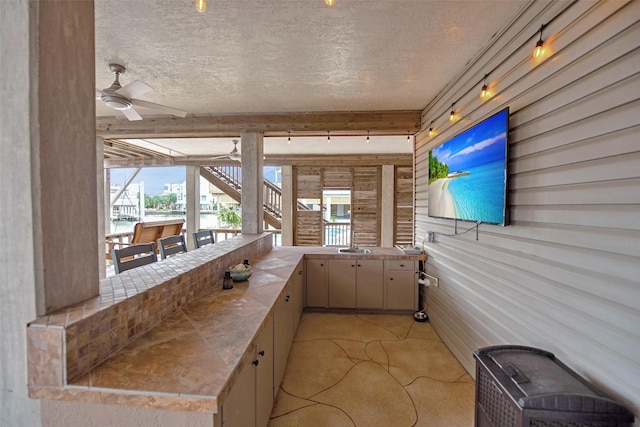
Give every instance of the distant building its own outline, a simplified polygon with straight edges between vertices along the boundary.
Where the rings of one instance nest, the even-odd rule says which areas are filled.
[[[200,213],[214,212],[219,208],[231,208],[236,209],[240,204],[234,200],[219,189],[210,183],[204,178],[200,176]],[[165,184],[165,189],[162,194],[176,194],[176,208],[181,211],[186,211],[186,181],[180,184]]]
[[[126,220],[140,220],[144,212],[144,182],[132,183],[122,191],[122,186],[118,184],[112,183],[110,187],[111,201],[111,221]]]

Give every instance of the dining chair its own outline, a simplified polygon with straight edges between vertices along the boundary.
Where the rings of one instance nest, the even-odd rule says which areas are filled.
[[[187,252],[187,249],[184,237],[182,234],[178,235],[169,236],[158,239],[158,246],[160,251],[161,259],[165,259],[169,256],[177,254],[183,252]]]
[[[206,245],[215,243],[214,235],[212,230],[204,230],[193,233],[193,236],[196,249]]]
[[[114,269],[116,274],[141,266],[157,262],[156,247],[155,243],[151,242],[128,246],[121,249],[112,249],[112,258],[114,265]]]

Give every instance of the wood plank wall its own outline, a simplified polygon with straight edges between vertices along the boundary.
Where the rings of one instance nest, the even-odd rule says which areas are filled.
[[[423,112],[422,131],[416,136],[415,207],[415,240],[421,243],[427,231],[436,231],[436,242],[425,244],[429,255],[428,272],[440,278],[440,287],[428,287],[429,315],[434,328],[470,373],[474,374],[472,352],[482,346],[510,343],[536,346],[553,352],[564,362],[640,415],[640,2],[610,1],[532,2],[490,42]],[[510,109],[508,200],[511,223],[507,227],[480,225],[478,241],[473,232],[453,237],[453,221],[428,217],[427,168],[429,150],[508,105]],[[547,54],[542,62],[534,61],[532,54],[541,24],[548,24],[543,31]],[[479,96],[483,78],[488,72],[487,83],[494,96],[483,102]],[[447,116],[453,102],[462,119],[451,125]],[[438,136],[429,138],[427,130],[432,125]]]
[[[380,231],[381,223],[380,212],[381,194],[380,190],[381,186],[381,167],[360,167],[352,169],[352,177],[353,181],[352,188],[352,224],[354,237],[354,241],[360,246],[369,246],[374,247],[380,245]]]
[[[346,188],[351,190],[351,200],[352,220],[355,236],[355,242],[360,246],[380,246],[381,215],[381,166],[320,167],[294,166],[295,187],[294,192],[296,200],[300,198],[322,198],[322,188]],[[394,244],[404,244],[411,243],[413,238],[413,167],[395,166],[395,223]],[[322,230],[321,213],[297,210],[295,215],[294,245],[322,245]]]
[[[322,210],[304,210],[296,209],[294,212],[294,221],[295,225],[294,236],[294,245],[301,246],[323,246],[322,225]],[[322,203],[322,191],[323,174],[322,168],[316,167],[305,167],[303,168],[294,168],[294,204],[297,206],[298,199],[317,199]]]
[[[394,238],[395,244],[406,245],[412,244],[414,227],[413,226],[413,200],[414,196],[413,189],[413,168],[409,167],[396,167],[394,180],[396,190],[394,203],[395,207]]]

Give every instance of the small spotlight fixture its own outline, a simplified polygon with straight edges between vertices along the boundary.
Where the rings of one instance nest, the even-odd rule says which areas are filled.
[[[288,144],[291,144],[291,132],[288,132]]]
[[[206,10],[206,0],[196,0],[195,2],[197,11],[201,13],[204,13]]]
[[[435,131],[433,127],[433,125],[434,121],[431,121],[430,126],[428,132],[428,136],[431,137],[435,136]]]
[[[455,121],[456,117],[455,108],[454,110],[455,103],[456,102],[452,103],[451,110],[449,117],[449,119],[451,122]]]
[[[327,143],[330,144],[331,144],[331,140],[329,130],[327,133],[328,137],[327,138]]]
[[[329,6],[333,6],[335,4],[335,0],[325,0],[326,5]]]
[[[483,85],[481,89],[481,93],[480,95],[483,100],[487,98],[488,98],[489,94],[488,88],[486,82],[486,80],[488,76],[488,74],[487,73],[484,77],[483,81]]]
[[[366,142],[368,145],[370,142],[370,140],[369,131],[367,131],[367,135]]]
[[[407,143],[411,143],[410,135],[410,131],[408,131],[407,138]]]
[[[541,58],[544,52],[544,46],[543,48],[544,43],[542,39],[543,31],[546,25],[542,24],[539,31],[540,35],[540,37],[536,44],[533,54],[534,59],[538,59]]]

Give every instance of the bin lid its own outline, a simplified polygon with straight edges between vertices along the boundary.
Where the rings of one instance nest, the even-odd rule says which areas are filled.
[[[544,394],[573,394],[585,396],[600,396],[596,392],[581,381],[567,368],[556,360],[552,353],[538,352],[525,349],[496,349],[486,353],[514,382],[526,397],[532,397]]]

